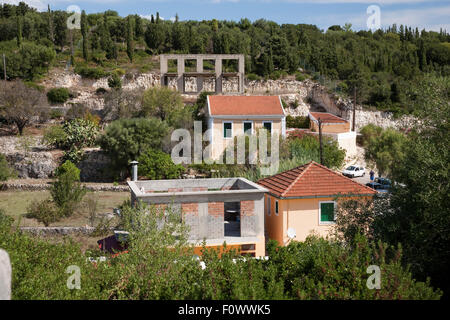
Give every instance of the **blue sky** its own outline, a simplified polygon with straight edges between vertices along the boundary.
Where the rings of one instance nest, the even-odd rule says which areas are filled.
[[[377,1],[363,0],[189,0],[59,0],[24,0],[29,4],[41,10],[45,10],[48,2],[53,9],[65,10],[71,5],[76,5],[89,13],[102,12],[108,9],[115,10],[122,16],[130,14],[139,14],[143,16],[150,16],[158,11],[163,18],[168,19],[173,18],[177,12],[181,20],[201,20],[205,19],[232,20],[238,21],[244,17],[248,18],[252,21],[262,18],[280,23],[302,23],[313,24],[323,29],[335,24],[343,25],[347,22],[352,23],[354,30],[367,29],[367,8],[371,5],[378,5],[380,9],[380,21],[383,28],[394,23],[401,24],[438,31],[441,27],[450,32],[450,0],[381,0]],[[0,2],[13,3],[18,3],[20,0],[0,0]]]

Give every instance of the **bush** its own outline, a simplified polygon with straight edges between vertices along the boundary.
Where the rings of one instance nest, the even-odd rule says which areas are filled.
[[[109,77],[108,82],[108,86],[113,89],[119,89],[123,86],[122,85],[121,79],[117,73],[114,73]]]
[[[11,169],[4,155],[0,154],[0,181],[6,181],[11,177],[15,174],[14,173],[13,169]]]
[[[161,149],[163,144],[163,139],[168,135],[168,125],[156,118],[133,118],[131,119],[120,119],[113,122],[106,128],[104,135],[100,137],[99,142],[102,149],[108,154],[112,161],[115,171],[121,175],[128,173],[128,168],[131,161],[135,160],[145,151],[149,149]]]
[[[67,217],[71,216],[75,211],[76,208],[82,200],[87,190],[80,184],[80,170],[71,162],[67,160],[64,164],[57,168],[55,172],[57,179],[53,184],[50,191],[53,201],[59,209],[62,216]]]
[[[138,159],[140,172],[141,175],[146,177],[151,180],[170,179],[178,179],[184,170],[184,167],[181,165],[175,165],[172,160],[170,155],[159,150],[149,149],[146,153],[142,154]]]
[[[308,117],[299,116],[295,117],[288,115],[286,118],[286,124],[288,128],[305,128],[305,129],[309,128],[310,124],[310,121]]]
[[[51,119],[59,119],[63,117],[63,112],[61,110],[55,109],[51,109],[49,113],[50,120]]]
[[[61,215],[54,203],[51,199],[47,199],[42,201],[33,201],[30,205],[27,210],[27,218],[32,218],[38,220],[36,221],[43,223],[47,228],[51,224],[60,220],[61,219]]]
[[[46,145],[48,146],[52,146],[56,148],[60,148],[64,146],[66,142],[67,138],[67,137],[66,133],[61,125],[55,125],[45,129],[43,136],[42,142]]]
[[[105,88],[101,87],[97,89],[96,90],[96,94],[98,95],[102,95],[108,92],[107,91]]]
[[[255,74],[251,73],[249,74],[246,75],[246,76],[249,81],[257,81],[262,79],[261,77]]]
[[[98,79],[106,77],[108,74],[103,68],[99,67],[98,67],[76,66],[78,67],[75,67],[75,73],[79,74],[80,75],[84,78],[94,79]]]
[[[66,88],[53,88],[48,91],[47,94],[48,101],[53,104],[61,103],[65,103],[70,97],[70,93],[68,89]]]
[[[302,81],[306,80],[307,77],[303,74],[298,72],[295,75],[295,79],[298,81]]]

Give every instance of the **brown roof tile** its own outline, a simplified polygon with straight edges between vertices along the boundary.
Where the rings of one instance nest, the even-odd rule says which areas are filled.
[[[339,117],[329,113],[315,112],[310,112],[310,113],[317,121],[319,118],[325,123],[346,123],[347,121]]]
[[[223,96],[218,95],[214,96],[208,96],[211,115],[275,115],[280,116],[284,115],[283,109],[280,100],[279,96]]]
[[[271,193],[281,198],[300,197],[329,196],[340,195],[372,195],[377,193],[373,189],[358,183],[313,161],[305,165],[293,169],[258,181],[257,183],[270,190]]]

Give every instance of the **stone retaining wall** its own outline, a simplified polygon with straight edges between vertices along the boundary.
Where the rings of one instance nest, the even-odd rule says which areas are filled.
[[[92,234],[96,229],[95,227],[89,227],[84,227],[20,227],[21,231],[29,233],[35,236],[46,236],[71,235],[75,234],[88,235]],[[115,228],[110,228],[111,232]]]

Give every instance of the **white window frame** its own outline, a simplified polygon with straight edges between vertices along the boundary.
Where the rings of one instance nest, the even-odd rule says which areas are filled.
[[[234,125],[233,121],[222,121],[222,133],[223,139],[225,139],[230,140],[228,139],[233,139],[233,129]],[[227,124],[230,123],[231,125],[231,137],[225,137],[225,124]]]
[[[267,214],[269,216],[271,216],[271,199],[269,195],[267,198],[268,205],[268,209]]]
[[[279,204],[278,200],[275,200],[275,215],[278,216],[279,214]]]
[[[319,201],[319,213],[318,215],[319,225],[332,225],[336,224],[336,209],[337,205],[336,201]],[[327,203],[333,203],[334,205],[334,221],[330,222],[331,221],[321,221],[321,205],[322,203],[326,204]]]
[[[246,134],[245,129],[245,125],[246,123],[250,123],[251,125],[251,133],[249,134],[253,135],[254,133],[254,125],[253,121],[243,121],[243,132],[244,136]]]
[[[271,125],[271,129],[270,133],[274,132],[273,131],[273,121],[263,121],[262,124],[262,128],[265,129],[265,126],[263,126],[267,123],[270,123]]]

